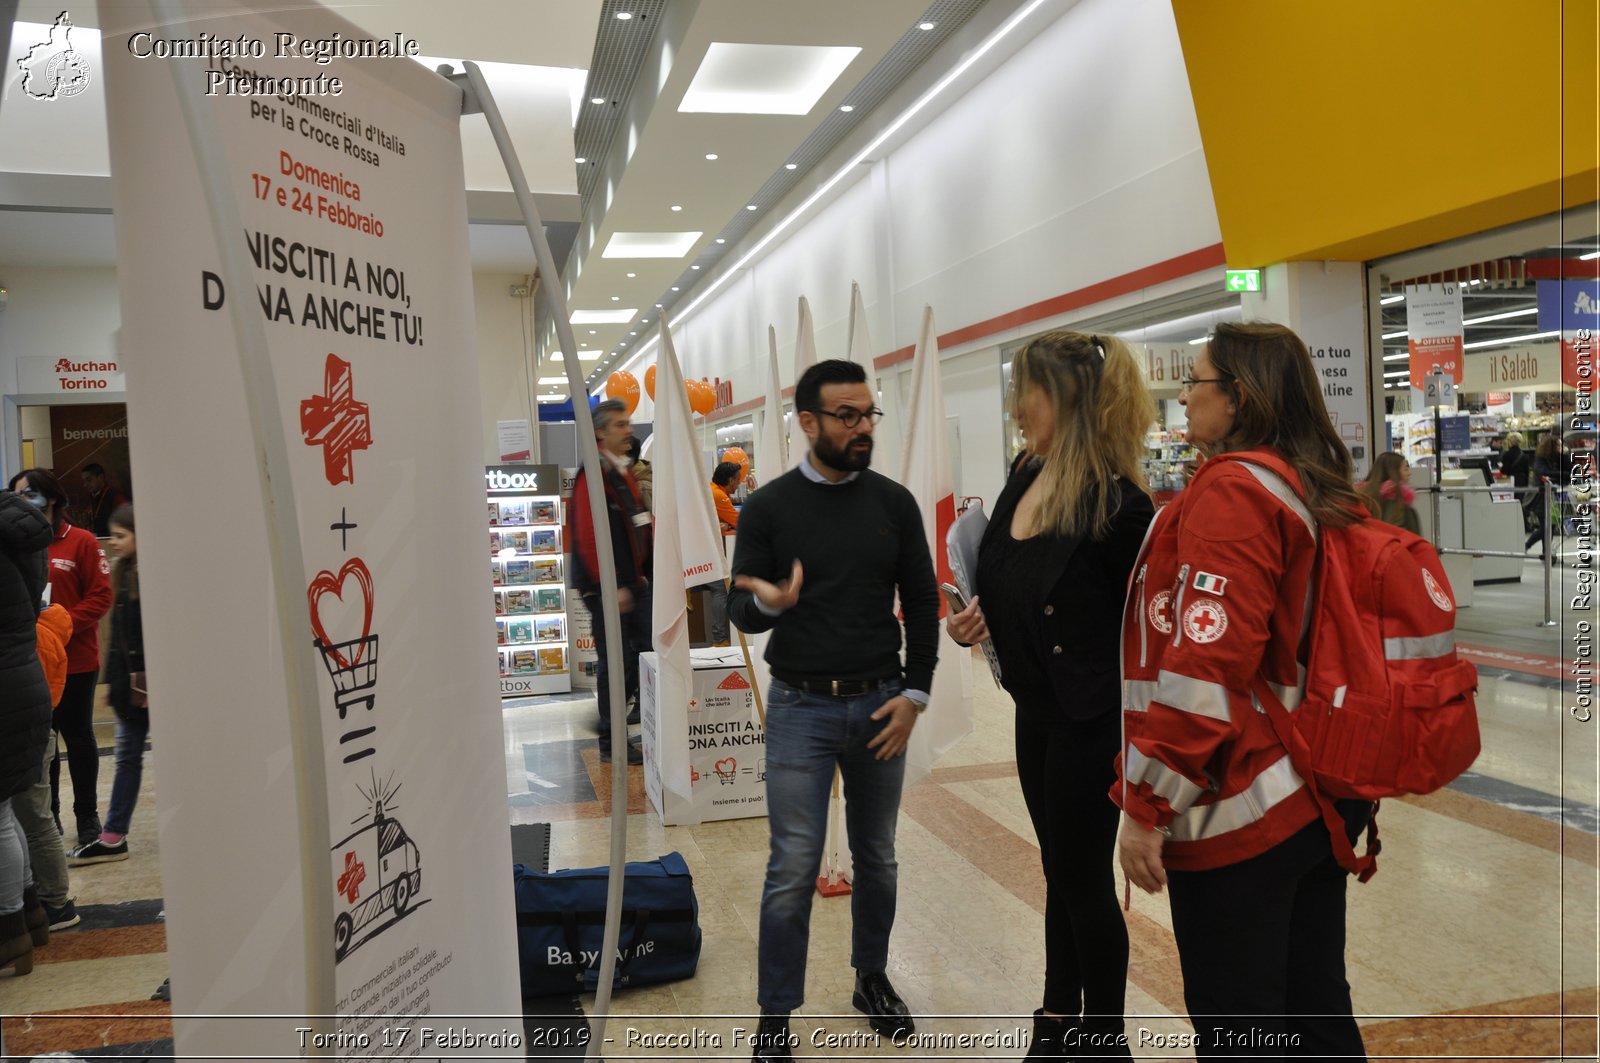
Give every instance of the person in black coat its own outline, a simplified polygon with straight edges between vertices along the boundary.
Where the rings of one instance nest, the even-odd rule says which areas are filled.
[[[52,538],[52,529],[42,510],[19,494],[0,489],[0,969],[11,966],[17,976],[31,972],[33,943],[23,906],[23,890],[31,884],[26,841],[11,809],[11,798],[39,781],[51,730],[51,695],[37,652],[37,618],[47,580],[44,554]]]
[[[1142,368],[1127,345],[1117,338],[1061,331],[1037,338],[1013,362],[1012,410],[1029,450],[1013,470],[979,547],[974,601],[946,621],[952,637],[965,645],[992,639],[1006,689],[1016,702],[1016,753],[1020,785],[1039,841],[1047,886],[1045,921],[1046,967],[1043,1007],[1037,1011],[1029,1058],[1131,1057],[1124,1026],[1128,936],[1117,898],[1112,859],[1118,824],[1117,808],[1107,799],[1121,742],[1119,634],[1131,571],[1154,511],[1142,473],[1145,432],[1156,416]]]

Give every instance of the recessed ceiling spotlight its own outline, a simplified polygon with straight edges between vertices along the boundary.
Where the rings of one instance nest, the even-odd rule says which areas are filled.
[[[846,104],[840,106],[839,110],[846,113],[851,112],[855,109],[853,105]]]
[[[936,23],[926,21],[918,24],[918,29],[924,31],[930,31],[935,28]]]
[[[606,103],[606,98],[599,96],[591,98],[590,102],[597,105]]]
[[[630,279],[636,278],[637,274],[633,272],[626,273],[626,277]]]
[[[719,155],[715,153],[708,153],[704,156],[707,161],[715,161],[719,159]]]
[[[691,270],[695,270],[696,271],[700,270],[700,265],[696,264],[690,266]]]
[[[587,159],[584,157],[576,157],[575,160],[575,164],[582,165],[587,163]]]
[[[592,329],[587,331],[590,333],[588,334],[592,335],[596,335],[597,331]]]
[[[746,206],[746,210],[753,212],[759,208],[755,204],[751,204]]]
[[[680,291],[680,290],[679,286],[673,286],[672,285],[671,290],[675,292]]]
[[[797,164],[793,163],[785,163],[785,169],[789,170],[793,170],[797,169]]]
[[[612,301],[620,301],[620,296],[614,295],[610,297]]]
[[[675,204],[670,206],[670,210],[674,212],[681,212],[684,208],[680,205]]]
[[[625,21],[630,20],[634,17],[632,12],[624,11],[618,11],[615,15],[615,19]]]
[[[717,238],[715,242],[718,244],[725,244],[727,241],[723,238]]]
[[[629,336],[632,337],[637,335],[637,332],[633,331],[629,331]]]
[[[659,308],[664,308],[662,303],[657,303],[655,304],[654,304],[656,308],[661,309]]]

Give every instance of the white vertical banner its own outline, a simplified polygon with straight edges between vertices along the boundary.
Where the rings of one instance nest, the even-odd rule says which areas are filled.
[[[520,1001],[498,699],[490,670],[489,581],[483,558],[480,442],[458,428],[481,417],[460,134],[461,91],[405,56],[421,46],[400,36],[373,40],[375,56],[314,58],[300,47],[369,37],[322,7],[239,0],[207,4],[205,19],[162,27],[144,3],[101,4],[121,304],[133,459],[138,465],[145,634],[163,736],[154,751],[177,1050],[183,1057],[307,1055],[304,982],[309,966],[334,960],[335,1015],[326,1049],[347,1058],[503,1055],[521,1048]],[[272,485],[297,511],[312,645],[284,647],[278,634],[265,509],[229,300],[261,313],[289,459],[289,483]],[[313,655],[327,806],[303,801],[295,781],[284,654]],[[255,290],[228,290],[198,171],[197,149],[222,163],[243,230],[222,235],[251,263]],[[334,914],[312,956],[302,935],[302,823],[325,816],[332,846],[309,870],[324,877]],[[190,43],[202,30],[210,39],[261,44],[260,59],[162,59],[163,39]],[[214,134],[196,147],[180,110],[179,92],[191,95]]]
[[[797,384],[803,372],[818,362],[812,317],[806,297],[802,295],[799,299],[799,321],[794,355],[795,377]],[[789,416],[789,450],[786,468],[796,468],[810,447],[809,441],[800,423],[798,406]]]
[[[945,540],[957,514],[953,474],[947,439],[947,428],[938,345],[931,306],[925,307],[915,354],[902,483],[916,498],[938,581],[954,583]],[[936,669],[928,707],[919,719],[907,749],[906,786],[929,773],[935,761],[973,730],[972,650],[957,645],[941,623],[939,649],[940,668]],[[946,611],[941,595],[941,614]]]
[[[859,283],[852,282],[851,300],[848,323],[847,359],[862,366],[867,370],[869,387],[872,387],[873,371],[873,354],[869,328],[867,323],[863,297]]]
[[[756,459],[759,475],[759,483],[764,484],[781,475],[790,468],[785,451],[785,431],[775,327],[768,325],[768,379],[765,394],[763,418]]]
[[[655,527],[652,606],[652,634],[658,662],[657,679],[658,730],[672,736],[688,734],[688,705],[694,687],[686,609],[686,588],[726,577],[721,533],[712,508],[709,484],[702,476],[683,376],[665,316],[661,316],[652,460]],[[689,801],[692,792],[686,759],[661,774],[662,786],[683,801]]]

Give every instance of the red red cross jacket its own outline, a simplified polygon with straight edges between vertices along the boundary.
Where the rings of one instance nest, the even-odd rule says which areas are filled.
[[[1300,649],[1309,621],[1316,540],[1310,513],[1279,479],[1239,460],[1206,462],[1183,493],[1157,515],[1135,567],[1123,622],[1124,746],[1111,796],[1135,821],[1170,832],[1162,854],[1167,869],[1202,870],[1228,865],[1265,852],[1320,816],[1319,811],[1250,690],[1255,676],[1261,674],[1291,711],[1304,699],[1305,676]]]

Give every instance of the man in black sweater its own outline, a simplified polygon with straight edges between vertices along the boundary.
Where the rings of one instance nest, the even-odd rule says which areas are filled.
[[[939,635],[937,586],[917,504],[906,489],[869,469],[877,409],[861,365],[829,359],[805,371],[796,387],[795,408],[812,447],[799,466],[756,491],[742,509],[728,607],[732,622],[744,632],[774,631],[765,654],[774,678],[767,699],[767,805],[771,842],[760,916],[758,998],[762,1014],[753,1045],[757,1062],[792,1059],[788,1014],[803,1003],[812,892],[822,857],[829,795],[836,764],[843,776],[854,877],[852,889],[854,1004],[881,1035],[905,1036],[915,1028],[909,1012],[885,974],[897,893],[894,845],[907,742],[931,689]],[[897,591],[904,618],[906,661],[901,664],[902,626],[895,609]]]

